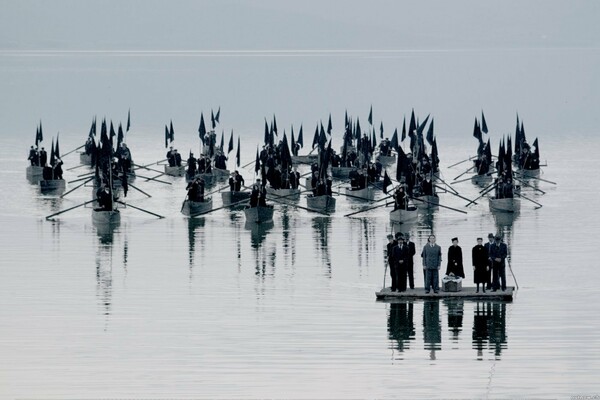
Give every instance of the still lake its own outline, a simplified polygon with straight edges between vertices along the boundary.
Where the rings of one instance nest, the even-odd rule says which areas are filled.
[[[131,188],[126,201],[167,217],[158,219],[130,208],[123,209],[120,226],[100,232],[92,223],[90,209],[81,207],[47,222],[43,217],[91,199],[92,189],[86,186],[61,199],[43,195],[25,179],[26,153],[34,137],[37,115],[32,126],[24,123],[19,132],[2,132],[0,215],[2,254],[0,265],[0,394],[1,398],[255,398],[259,397],[316,398],[567,398],[574,395],[599,395],[597,377],[600,371],[600,329],[595,240],[600,227],[600,214],[594,210],[600,182],[597,165],[600,143],[596,134],[572,133],[567,140],[561,132],[535,133],[526,125],[529,140],[539,136],[543,160],[548,160],[541,177],[558,184],[528,180],[546,195],[524,186],[523,194],[544,205],[539,209],[523,199],[521,213],[514,217],[491,215],[486,200],[468,208],[468,216],[443,208],[419,216],[418,222],[410,226],[390,227],[388,209],[380,208],[349,218],[345,215],[365,205],[339,195],[335,214],[328,217],[277,204],[273,224],[264,227],[246,226],[242,211],[219,210],[202,218],[189,220],[179,213],[186,189],[183,178],[162,177],[168,184],[136,180],[133,184],[152,195],[150,199]],[[457,235],[465,255],[466,282],[471,283],[470,250],[478,236],[501,231],[509,247],[510,264],[520,287],[512,303],[473,301],[409,301],[391,304],[374,300],[383,283],[385,235],[393,230],[410,233],[419,251],[432,231],[446,254],[451,238]],[[161,127],[152,131],[133,113],[133,128],[126,138],[136,164],[148,164],[164,158]],[[476,142],[468,131],[449,137],[439,133],[442,178],[449,182],[467,168],[467,163],[447,168],[475,152]],[[84,142],[89,126],[89,122],[60,134],[63,154]],[[257,143],[261,140],[261,116],[253,131],[242,138],[242,165],[253,160]],[[179,133],[176,126],[177,144],[183,154],[198,147],[194,129]],[[476,198],[479,189],[468,181],[454,186],[467,198]],[[442,204],[464,210],[465,201],[446,193],[440,195]],[[79,164],[76,154],[64,157],[65,169]],[[84,167],[65,172],[68,181],[87,171]],[[252,166],[242,171],[247,183],[253,180]],[[338,147],[342,137],[334,123],[334,136]],[[503,121],[503,130],[509,132],[515,121]],[[46,129],[44,144],[49,148],[51,129]],[[415,270],[416,283],[422,285],[421,271]],[[491,134],[495,153],[499,134]],[[214,195],[215,208],[221,204],[220,196]],[[360,113],[365,125],[368,108]],[[507,270],[509,286],[515,281]]]

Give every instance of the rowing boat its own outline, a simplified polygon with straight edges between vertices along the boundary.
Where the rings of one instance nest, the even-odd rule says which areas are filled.
[[[231,206],[231,204],[238,203],[233,206],[241,206],[239,207],[246,206],[247,202],[243,200],[249,200],[252,192],[246,191],[222,191],[221,194],[223,206]]]
[[[39,183],[40,190],[42,194],[55,193],[60,193],[64,191],[66,186],[64,179],[55,179],[51,180],[40,180]]]
[[[486,174],[481,174],[483,175],[474,175],[470,178],[472,183],[481,187],[485,187],[489,185],[492,181],[492,177],[491,176]]]
[[[226,169],[222,169],[214,167],[213,166],[212,171],[213,175],[218,179],[222,179],[227,177],[231,175],[230,171]]]
[[[306,197],[307,201],[307,206],[309,209],[321,211],[326,212],[331,212],[335,211],[336,199],[331,196],[326,195],[316,196],[311,194]]]
[[[266,189],[268,195],[273,195],[273,200],[285,202],[297,202],[300,198],[300,189],[274,189],[268,186]]]
[[[417,196],[413,198],[416,200],[415,204],[417,208],[422,209],[426,209],[435,208],[439,206],[439,197],[436,195],[425,195],[421,196]]]
[[[381,164],[385,164],[387,165],[392,164],[396,162],[396,156],[394,155],[389,156],[379,155],[378,158]]]
[[[305,155],[291,156],[292,162],[295,164],[312,164],[313,162],[317,162],[318,158],[318,154],[307,154],[309,155]]]
[[[195,179],[199,177],[203,179],[206,185],[209,185],[213,183],[213,179],[215,178],[215,174],[214,176],[213,173],[199,173],[191,177],[186,173],[185,175],[186,179],[186,182],[189,183],[193,181]]]
[[[273,214],[274,210],[273,206],[258,206],[256,207],[249,207],[244,209],[245,218],[247,222],[256,223],[263,223],[272,222]]]
[[[181,177],[185,175],[186,174],[185,167],[183,166],[173,166],[165,165],[164,168],[165,174],[170,176]]]
[[[86,154],[85,152],[81,152],[79,153],[80,163],[82,163],[80,164],[92,166],[92,158],[91,154]]]
[[[540,176],[540,168],[536,168],[538,169],[527,170],[529,169],[522,169],[518,170],[518,173],[521,174],[522,177],[527,178],[536,178]]]
[[[349,177],[350,172],[354,169],[356,169],[353,167],[333,167],[331,168],[332,174],[332,176],[339,179],[348,179]]]
[[[365,187],[367,188],[360,189],[346,188],[345,191],[346,195],[347,195],[351,198],[355,198],[365,200],[374,200],[375,194],[375,189],[371,187]]]
[[[37,166],[28,166],[26,169],[26,176],[28,180],[32,183],[37,183],[42,180],[43,180],[43,167]]]
[[[414,206],[408,208],[408,210],[400,209],[394,210],[390,212],[390,221],[394,223],[405,223],[416,222],[418,215],[418,208]]]
[[[489,197],[489,206],[491,211],[503,212],[512,213],[518,213],[520,210],[520,205],[521,201],[517,198],[509,198],[497,199],[494,197]]]
[[[94,208],[92,211],[92,220],[94,224],[99,225],[118,224],[120,221],[120,213],[118,209],[110,210],[106,210],[99,208]]]
[[[205,198],[203,202],[197,202],[188,200],[184,200],[183,205],[181,212],[185,215],[191,217],[204,213],[212,209],[212,197],[209,196]]]

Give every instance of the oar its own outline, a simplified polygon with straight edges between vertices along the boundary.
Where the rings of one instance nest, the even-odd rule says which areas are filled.
[[[86,173],[82,174],[76,176],[79,177],[77,178],[87,176],[91,175],[95,173],[94,171]]]
[[[61,154],[61,158],[62,158],[82,148],[86,146],[84,145],[86,144],[82,145],[73,150],[70,151],[62,155]]]
[[[220,207],[205,211],[189,215],[191,219],[192,218],[202,215],[210,213],[216,211],[226,208],[230,208],[234,206],[245,202],[249,202],[249,199],[244,199],[239,201],[232,203],[228,205],[224,205]],[[182,206],[182,211],[183,209],[183,204]],[[187,200],[187,195],[186,198]]]
[[[84,176],[86,177],[79,178],[74,180],[68,181],[69,184],[81,181],[88,180],[90,179],[90,176]],[[91,177],[92,179],[95,177]],[[91,174],[86,174],[89,175]]]
[[[51,218],[55,216],[66,212],[85,205],[93,202],[96,201],[95,198],[94,200],[90,200],[83,203],[69,208],[50,215],[45,217],[46,220],[50,220]]]
[[[222,187],[217,190],[215,190],[211,192],[204,196],[209,196],[215,193],[221,192],[222,191],[230,187],[227,185]]]
[[[530,177],[526,177],[528,178],[535,179],[548,183],[555,185],[557,185],[557,183],[552,181],[547,180],[542,178],[532,176]],[[516,172],[514,173],[519,175],[524,178],[524,175],[522,173]]]
[[[344,215],[344,217],[348,217],[353,215],[371,210],[381,207],[387,206],[387,203],[383,203],[385,204],[380,204],[376,206],[364,208],[358,211]],[[386,199],[390,197],[392,196],[388,196]]]
[[[94,179],[94,177],[90,177],[92,178],[89,178],[85,181],[79,185],[78,185],[60,196],[60,198],[63,198],[70,193],[74,191],[82,186],[83,186],[90,181]]]
[[[287,205],[295,207],[309,211],[320,213],[325,215],[329,215],[329,213],[323,212],[319,210],[305,207],[295,204],[287,202],[282,202],[281,200],[289,197],[296,196],[296,193],[290,194],[291,195],[282,196],[271,193],[267,193],[267,198],[270,200],[275,201],[281,204]],[[297,196],[310,191],[312,190],[306,190],[298,193]],[[277,197],[275,198],[271,197],[273,196]]]
[[[81,164],[73,167],[71,167],[65,170],[69,171],[80,168],[86,166],[85,164]]]
[[[540,189],[536,188],[533,186],[522,180],[518,178],[515,177],[513,178],[522,184],[535,190],[543,194],[546,194],[546,192]]]
[[[444,184],[449,190],[450,191],[456,194],[458,194],[458,192],[441,178],[439,175],[435,175],[434,173],[434,176]]]
[[[454,182],[455,181],[462,176],[469,172],[476,167],[474,166],[473,166],[469,168],[465,171],[456,177],[454,178]]]
[[[463,162],[469,161],[475,158],[476,157],[473,156],[469,157],[470,158],[464,160],[451,165],[447,168],[451,168],[460,164],[465,163]]]
[[[143,169],[159,173],[164,174],[164,173],[165,172],[150,168],[146,167],[148,166],[143,166],[135,164],[132,164],[136,167],[135,170],[139,169]]]
[[[140,175],[135,174],[134,176],[139,177],[143,179],[150,180],[165,184],[172,185],[172,184],[173,183],[160,180],[157,179],[152,177],[148,177]],[[131,173],[128,174],[131,175]]]
[[[449,191],[448,193],[464,200],[477,204],[474,200],[469,199],[456,193],[451,192]],[[434,185],[436,188],[441,189],[443,189],[436,185]]]
[[[116,200],[116,202],[125,206],[126,207],[130,207],[143,212],[150,214],[159,218],[160,219],[165,218],[165,217],[160,215],[138,207],[134,206],[130,204],[125,203],[119,200]]]
[[[151,197],[153,197],[144,191],[140,189],[134,185],[130,183],[128,183],[128,187],[129,186],[140,192],[150,198]]]
[[[539,206],[537,207],[535,209],[543,207],[541,206],[543,205],[529,198],[524,196],[519,193],[515,193],[516,195],[529,201]]]
[[[467,207],[471,204],[475,203],[476,205],[475,201],[484,196],[489,192],[494,189],[497,184],[495,183],[491,185],[490,185],[486,191],[478,197],[472,201],[468,203],[465,207]]]
[[[441,207],[445,208],[462,213],[467,214],[467,212],[462,210],[461,210],[446,206],[443,205],[438,203],[438,204],[433,203],[426,200],[421,199],[417,198],[411,197],[411,199],[419,201]]]

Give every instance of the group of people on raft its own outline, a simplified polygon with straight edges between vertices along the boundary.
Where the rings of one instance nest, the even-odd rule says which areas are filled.
[[[508,249],[501,236],[490,233],[488,237],[488,242],[484,244],[482,238],[477,238],[477,243],[472,249],[472,262],[474,281],[478,294],[480,283],[483,294],[488,290],[495,292],[500,289],[505,292],[506,286],[505,261],[508,254]],[[414,262],[413,258],[416,253],[415,243],[411,241],[408,233],[397,232],[395,236],[391,234],[387,235],[388,240],[386,256],[392,280],[391,291],[403,292],[407,290],[407,278],[409,288],[414,290]],[[440,246],[436,244],[435,235],[430,235],[427,244],[423,247],[421,254],[423,269],[425,293],[429,293],[433,289],[434,293],[439,293],[439,272],[442,261],[442,251]],[[447,257],[446,275],[449,276],[465,278],[462,249],[458,244],[459,240],[455,236],[452,240],[452,245],[448,248]]]

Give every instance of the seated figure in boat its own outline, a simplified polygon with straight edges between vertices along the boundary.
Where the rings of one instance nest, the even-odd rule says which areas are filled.
[[[204,202],[204,194],[205,184],[204,180],[200,177],[196,177],[193,181],[188,184],[186,188],[188,192],[188,197],[190,201],[197,202]]]
[[[191,178],[195,176],[197,171],[197,161],[192,152],[190,152],[190,154],[187,160],[187,167],[188,167],[186,172],[189,178],[190,177]]]
[[[269,168],[269,170],[267,174],[267,179],[271,187],[272,188],[276,190],[281,189],[282,178],[281,175],[280,167],[278,166],[274,168]]]
[[[388,139],[387,138],[383,140],[382,141],[379,146],[379,151],[380,155],[387,156],[391,156],[391,152],[390,143]]]
[[[39,153],[39,166],[43,167],[46,166],[47,162],[47,152],[46,152],[44,147],[42,147]]]
[[[291,149],[293,157],[294,156],[298,156],[299,151],[300,147],[301,147],[299,143],[295,142]]]
[[[92,137],[88,137],[85,144],[84,145],[84,151],[86,155],[91,155],[95,150],[95,143],[93,138]]]
[[[109,186],[105,183],[103,183],[96,192],[96,199],[98,203],[99,209],[105,211],[112,211],[112,207],[113,203],[111,200],[111,195]]]
[[[118,154],[119,169],[125,173],[126,174],[131,172],[132,162],[131,153],[129,149],[125,143],[121,143],[121,149]]]
[[[227,165],[226,164],[227,158],[223,153],[221,150],[217,150],[217,153],[214,158],[214,162],[215,168],[221,169],[223,170],[227,169]]]
[[[230,191],[232,191],[239,192],[244,184],[245,183],[243,178],[239,173],[237,170],[232,173],[230,178],[229,179]]]
[[[394,211],[399,209],[408,210],[408,197],[405,190],[404,185],[399,185],[395,192],[393,196],[394,198]]]
[[[315,196],[322,196],[327,194],[327,192],[326,183],[321,179],[319,179],[316,189],[313,191]]]
[[[251,192],[250,201],[250,207],[266,206],[266,190],[260,179],[256,179],[256,183],[253,184]]]
[[[211,174],[212,172],[212,168],[211,159],[208,157],[206,157],[205,160],[205,168],[204,173]]]
[[[201,174],[206,172],[206,158],[201,156],[197,161],[197,172]]]
[[[347,156],[347,165],[346,163],[345,167],[351,167],[356,166],[356,163],[358,158],[357,154],[353,149]]]
[[[33,145],[32,145],[29,151],[29,154],[28,159],[30,162],[31,166],[39,166],[40,162],[39,161],[39,154],[37,150],[35,149]]]
[[[285,169],[281,171],[281,189],[290,189],[291,185],[290,186],[289,174],[289,170],[290,169],[286,170]]]
[[[174,153],[173,158],[174,156],[174,160],[175,166],[180,167],[182,162],[182,160],[181,156],[176,149],[173,150]]]
[[[311,185],[310,189],[313,191],[313,195],[317,196],[316,195],[316,191],[318,182],[318,171],[314,171],[312,174],[311,181]]]
[[[334,150],[334,154],[332,156],[331,162],[331,166],[335,168],[340,167],[342,160],[340,156],[341,155],[336,154]]]
[[[434,195],[433,186],[433,182],[431,181],[431,177],[432,176],[428,175],[422,180],[421,185],[421,191],[423,195],[429,196],[433,196]]]

